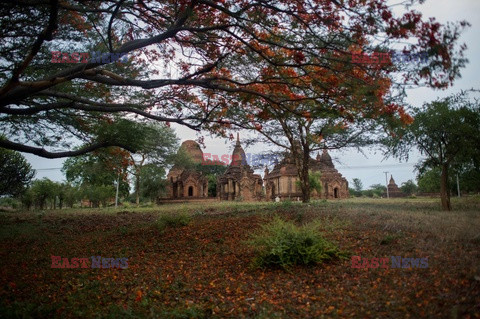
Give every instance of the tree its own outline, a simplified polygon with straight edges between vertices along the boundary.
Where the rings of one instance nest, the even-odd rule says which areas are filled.
[[[460,182],[460,186],[462,193],[466,192],[467,193],[473,192],[476,193],[480,193],[480,166],[478,161],[474,162],[469,163],[464,163],[463,167],[460,168],[457,172]]]
[[[29,211],[34,204],[34,195],[31,187],[29,187],[21,194],[20,199],[23,208]]]
[[[360,179],[356,178],[353,179],[353,184],[356,196],[360,196],[362,192],[363,186],[363,184]]]
[[[165,191],[166,186],[165,175],[165,169],[157,164],[150,163],[142,166],[140,173],[140,179],[141,183],[139,189],[141,189],[141,195],[146,198],[150,198],[150,201],[155,202]],[[138,196],[137,198],[137,204],[138,202]]]
[[[120,180],[119,189],[121,196],[127,196],[129,192],[128,175],[127,169],[131,164],[130,153],[117,147],[113,147],[100,150],[98,150],[89,154],[70,158],[65,161],[63,165],[62,171],[65,175],[67,182],[81,189],[82,194],[91,200],[97,205],[101,202],[105,202],[105,194],[109,194],[110,198],[115,195],[115,191],[110,192],[111,187],[115,189],[114,185]],[[96,191],[101,192],[101,197],[97,196]]]
[[[321,173],[318,171],[314,171],[309,173],[309,184],[312,192],[314,189],[319,197],[320,195],[322,190],[321,177]]]
[[[141,188],[143,184],[141,180],[145,173],[143,170],[144,164],[153,164],[162,168],[156,171],[153,167],[149,167],[146,171],[154,173],[149,180],[145,185],[149,188],[155,184],[160,185],[159,174],[163,176],[165,172],[164,167],[172,162],[178,146],[178,139],[172,129],[166,125],[162,124],[154,124],[150,123],[139,127],[139,131],[143,132],[142,136],[137,136],[138,150],[136,154],[130,154],[132,169],[131,171],[134,176],[135,184],[134,188],[137,206],[140,201]],[[155,193],[153,189],[147,191],[151,196]]]
[[[382,194],[386,193],[387,188],[382,184],[374,184],[370,186],[370,188],[372,191],[372,192],[374,195],[379,197],[383,195]]]
[[[0,148],[0,196],[8,195],[13,196],[19,195],[26,190],[27,187],[35,175],[35,172],[25,158],[18,152]]]
[[[47,178],[42,179],[33,181],[31,188],[32,196],[33,194],[33,201],[36,207],[42,210],[46,208],[47,201],[54,202],[56,194],[56,183]]]
[[[61,199],[60,208],[62,208],[62,204],[64,201],[67,207],[73,208],[74,204],[80,200],[81,200],[81,196],[80,189],[68,183],[62,183],[62,195]]]
[[[384,142],[389,148],[388,153],[399,158],[408,159],[408,154],[411,148],[415,146],[426,159],[419,164],[419,170],[434,168],[441,170],[440,179],[440,191],[442,207],[445,210],[451,210],[449,181],[450,177],[449,173],[451,168],[456,165],[460,165],[470,158],[478,156],[479,151],[477,145],[480,145],[480,108],[478,102],[469,100],[469,92],[467,91],[425,104],[423,109],[416,110],[414,123],[408,127],[399,129],[393,137]]]
[[[411,195],[417,192],[418,188],[416,184],[411,180],[407,180],[409,181],[402,183],[401,187],[400,188],[404,194]]]
[[[440,193],[441,169],[436,167],[429,169],[424,169],[417,174],[418,189],[420,192],[429,193]]]
[[[320,196],[322,190],[321,177],[321,173],[318,171],[310,171],[309,174],[309,190],[310,194],[314,191]],[[301,188],[301,181],[297,180],[296,183],[297,187]]]
[[[355,96],[374,97],[380,102],[387,94],[391,77],[377,76],[389,71],[378,63],[371,65],[353,65],[352,53],[388,52],[396,44],[413,43],[404,49],[415,53],[426,50],[431,63],[420,71],[398,66],[409,82],[416,85],[424,82],[434,87],[444,87],[457,77],[466,60],[461,56],[464,46],[457,53],[455,45],[466,22],[443,26],[434,20],[423,20],[418,12],[410,11],[397,17],[384,0],[352,1],[309,0],[247,1],[226,0],[222,1],[197,0],[173,1],[87,1],[71,3],[63,1],[35,2],[20,0],[1,3],[0,8],[0,21],[3,28],[0,50],[3,61],[0,74],[0,112],[5,138],[0,140],[0,147],[31,153],[50,158],[81,155],[102,147],[117,146],[136,152],[134,134],[125,129],[124,122],[131,122],[137,116],[156,121],[178,123],[198,130],[203,126],[222,135],[228,127],[227,110],[245,108],[252,117],[260,119],[270,114],[248,106],[259,100],[270,110],[287,111],[298,102],[309,107],[294,110],[296,115],[306,120],[319,116],[310,111],[320,105],[323,113],[341,114],[346,120],[360,118],[361,113],[397,111],[396,107],[371,109],[360,99],[355,100],[357,111],[352,106],[341,108],[351,91],[358,91]],[[75,59],[72,52],[85,52],[94,50],[114,54],[129,54],[129,63],[123,64],[108,58],[73,64],[64,63]],[[308,160],[302,169],[303,188],[308,194]],[[63,51],[61,63],[44,63],[59,55],[51,51]],[[297,153],[309,154],[309,147]]]
[[[249,129],[260,134],[262,138],[255,137],[254,141],[272,144],[290,153],[294,161],[301,184],[303,202],[309,202],[310,191],[308,173],[310,169],[310,159],[313,152],[325,149],[337,149],[347,147],[359,147],[373,143],[379,139],[375,135],[385,135],[396,127],[410,124],[413,118],[405,111],[404,88],[424,84],[434,88],[445,87],[454,80],[459,69],[463,65],[462,58],[455,57],[450,36],[436,39],[432,42],[426,42],[420,26],[426,26],[417,14],[405,16],[404,22],[398,24],[399,32],[391,32],[391,26],[381,18],[376,19],[371,16],[364,22],[366,26],[372,25],[373,29],[361,35],[349,28],[313,28],[315,35],[300,31],[293,36],[289,31],[281,29],[274,33],[265,35],[268,41],[283,41],[284,47],[289,47],[295,38],[297,48],[313,46],[314,50],[301,53],[285,49],[274,51],[276,63],[271,63],[247,54],[237,58],[236,66],[230,65],[243,78],[256,83],[257,90],[261,90],[263,95],[260,99],[257,94],[244,92],[240,107],[233,107],[224,111],[234,127]],[[450,51],[453,64],[431,63],[410,65],[386,63],[355,64],[352,58],[352,52],[389,52],[403,36],[417,42],[404,51],[417,52],[420,48],[427,51],[432,62],[443,60],[432,46],[433,42],[442,47],[441,52]],[[231,94],[218,93],[215,100],[232,99]],[[298,60],[305,64],[302,68],[295,67]],[[382,38],[381,44],[369,36]],[[425,82],[427,74],[433,78]],[[379,15],[384,18],[384,14],[391,14],[386,11]],[[447,31],[457,33],[458,29]]]
[[[470,160],[460,165],[454,165],[450,171],[448,185],[450,192],[456,194],[457,190],[456,177],[458,174],[461,193],[468,193],[472,192],[477,193],[480,191],[480,168],[475,166],[476,164]],[[432,193],[440,193],[441,169],[435,167],[433,168],[428,168],[421,170],[417,176],[418,188],[419,192]]]
[[[107,207],[109,202],[115,195],[115,187],[112,185],[101,185],[95,184],[97,185],[82,185],[81,190],[82,195],[90,201],[92,207],[99,207],[101,203],[103,207]]]
[[[207,177],[208,181],[208,197],[217,197],[217,178],[224,174],[228,167],[227,165],[219,164],[207,159],[204,163],[200,164],[194,164],[193,166],[196,171],[200,171]],[[188,168],[188,163],[187,166]]]

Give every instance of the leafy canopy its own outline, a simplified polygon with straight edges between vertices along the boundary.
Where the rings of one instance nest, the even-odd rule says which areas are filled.
[[[31,153],[50,158],[80,155],[104,147],[119,146],[132,151],[137,150],[125,125],[137,117],[169,123],[178,123],[198,130],[203,127],[223,135],[232,123],[230,110],[240,110],[241,125],[262,129],[262,122],[273,116],[287,117],[293,112],[295,120],[306,121],[313,118],[327,119],[322,127],[333,129],[347,122],[359,121],[364,114],[367,118],[390,113],[405,120],[409,119],[399,104],[389,98],[398,72],[407,84],[445,87],[455,79],[466,61],[461,54],[465,48],[456,46],[461,30],[468,22],[442,25],[433,19],[422,19],[421,13],[411,10],[397,17],[385,0],[351,1],[312,0],[246,1],[228,0],[214,2],[206,0],[126,1],[119,0],[70,2],[66,1],[33,2],[20,0],[0,4],[1,41],[0,92],[0,118],[5,139],[0,140],[0,147]],[[392,49],[404,49],[413,53],[427,51],[429,64],[421,67],[387,64],[360,65],[352,62],[352,53],[387,52]],[[128,54],[128,63],[89,60],[86,64],[51,63],[52,51],[73,52],[97,51]],[[315,138],[319,139],[323,134],[319,127],[312,130]]]
[[[8,195],[12,196],[16,196],[24,192],[27,187],[35,175],[35,172],[22,154],[18,152],[1,148],[0,149],[0,196]]]

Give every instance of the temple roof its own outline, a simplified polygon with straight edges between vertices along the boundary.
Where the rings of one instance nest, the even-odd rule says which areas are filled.
[[[333,162],[331,157],[326,149],[324,149],[321,156],[319,161],[324,165],[333,168],[334,166]],[[318,157],[317,158],[318,160]]]
[[[250,167],[246,161],[246,156],[244,151],[240,143],[238,132],[237,134],[237,138],[235,146],[232,155],[232,161],[223,175],[219,176],[218,179],[220,181],[225,181],[229,179],[234,179],[238,181],[244,176],[256,179],[262,179],[260,175],[254,174],[254,170]]]
[[[393,176],[392,174],[389,182],[389,185],[393,185],[397,186],[393,178]]]
[[[322,179],[326,180],[334,178],[337,179],[345,179],[335,168],[332,159],[327,150],[323,150],[322,155],[318,153],[316,159],[310,158],[310,169],[313,171],[320,171],[321,173]],[[265,173],[264,179],[268,179],[281,176],[298,176],[298,172],[292,157],[290,153],[287,153],[280,163],[274,166],[274,168],[269,172],[266,171]]]
[[[201,163],[203,159],[203,153],[198,143],[192,140],[186,140],[181,144],[180,149],[184,150],[191,158],[195,163]]]
[[[232,161],[231,165],[236,166],[240,166],[247,163],[245,163],[246,159],[246,156],[244,151],[240,143],[239,137],[239,133],[237,133],[237,140],[232,155]]]

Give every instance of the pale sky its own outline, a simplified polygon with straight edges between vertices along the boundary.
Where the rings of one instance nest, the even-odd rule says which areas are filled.
[[[468,48],[466,52],[466,56],[469,62],[461,72],[462,78],[457,80],[451,88],[443,91],[421,88],[409,90],[407,102],[414,106],[420,106],[427,102],[467,89],[474,88],[480,89],[480,78],[478,73],[480,69],[480,61],[475,57],[480,57],[480,43],[479,39],[480,29],[480,0],[427,0],[424,4],[416,7],[426,17],[434,17],[440,22],[467,20],[472,25],[461,36],[460,43],[466,43]],[[379,151],[365,150],[366,157],[356,151],[346,149],[339,151],[331,151],[330,153],[338,170],[351,184],[353,178],[359,178],[363,183],[365,189],[374,184],[385,184],[385,171],[392,175],[399,186],[410,179],[415,180],[416,176],[414,165],[418,162],[419,154],[414,152],[406,164],[392,158],[382,161],[383,157]],[[64,159],[49,160],[29,154],[24,154],[37,172],[36,178],[47,177],[56,181],[62,181],[64,178],[60,170]],[[224,154],[231,154],[233,142],[223,139],[213,138],[204,132],[206,148],[202,151],[220,155]],[[181,141],[189,139],[196,139],[199,135],[195,132],[185,127],[175,126],[175,130]],[[248,153],[259,153],[264,150],[264,146],[256,145],[244,150]],[[240,137],[247,133],[241,132]]]

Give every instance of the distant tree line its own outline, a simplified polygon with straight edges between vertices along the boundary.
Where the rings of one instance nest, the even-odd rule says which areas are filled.
[[[65,182],[56,182],[46,178],[33,180],[35,172],[20,152],[0,148],[0,163],[3,168],[0,172],[0,206],[10,206],[15,208],[32,209],[61,209],[66,207],[83,206],[96,207],[114,205],[118,185],[118,195],[121,200],[137,204],[151,202],[155,202],[165,191],[166,184],[165,173],[169,165],[176,161],[175,151],[178,147],[178,139],[172,129],[164,124],[152,124],[142,125],[138,124],[135,130],[137,153],[133,154],[118,147],[103,148],[87,154],[68,158],[64,163],[62,170],[65,177]]]

